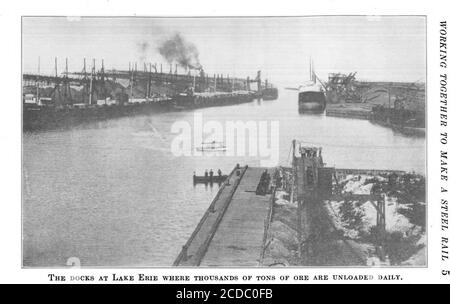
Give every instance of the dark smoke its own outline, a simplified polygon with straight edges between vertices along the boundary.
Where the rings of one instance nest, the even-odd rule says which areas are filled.
[[[185,68],[196,69],[201,69],[201,65],[199,61],[199,54],[198,50],[194,44],[185,40],[180,33],[175,33],[172,37],[162,43],[158,48],[159,53],[170,63],[176,62],[180,65]]]

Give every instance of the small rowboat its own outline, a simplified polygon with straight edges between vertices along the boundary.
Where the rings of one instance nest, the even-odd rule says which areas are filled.
[[[226,146],[221,142],[211,141],[213,142],[203,142],[200,147],[197,147],[196,150],[198,151],[205,152],[209,152],[226,151]]]
[[[193,182],[196,183],[220,183],[224,182],[227,178],[228,177],[227,175],[223,175],[219,176],[218,175],[212,176],[201,176],[193,175]]]

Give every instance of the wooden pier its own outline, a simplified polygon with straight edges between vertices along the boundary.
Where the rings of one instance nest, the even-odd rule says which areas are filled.
[[[272,196],[268,193],[264,195],[257,195],[256,191],[262,175],[266,168],[244,167],[240,168],[235,167],[219,190],[213,201],[175,261],[173,266],[216,266],[220,267],[239,266],[259,266],[265,234],[267,216],[270,210]],[[268,173],[272,174],[274,169],[268,169]]]

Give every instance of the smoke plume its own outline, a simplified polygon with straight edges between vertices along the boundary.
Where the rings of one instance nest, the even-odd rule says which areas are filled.
[[[186,41],[184,37],[182,37],[180,33],[176,33],[171,37],[162,43],[158,48],[159,53],[170,63],[174,62],[180,65],[185,68],[196,69],[201,69],[201,65],[199,61],[199,53],[197,48],[192,42]]]

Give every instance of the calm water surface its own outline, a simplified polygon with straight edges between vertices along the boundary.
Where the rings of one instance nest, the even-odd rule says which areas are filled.
[[[192,173],[196,171],[201,174],[206,169],[221,169],[224,173],[228,172],[238,163],[259,166],[259,157],[194,156],[190,157],[174,157],[170,149],[172,139],[177,135],[170,132],[175,121],[193,121],[193,111],[149,115],[148,116],[128,117],[84,125],[68,130],[23,134],[23,250],[25,266],[64,266],[69,257],[78,257],[84,266],[164,266],[171,265],[179,251],[190,235],[219,187],[192,186]],[[322,146],[324,160],[328,165],[343,168],[364,168],[397,169],[425,173],[425,139],[406,137],[391,130],[363,120],[327,117],[322,115],[300,115],[297,111],[296,92],[280,91],[280,98],[276,101],[256,101],[246,104],[197,110],[203,114],[203,120],[229,121],[276,120],[280,125],[279,154],[280,164],[286,165],[292,138]]]

